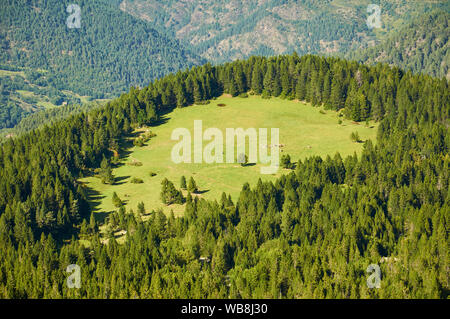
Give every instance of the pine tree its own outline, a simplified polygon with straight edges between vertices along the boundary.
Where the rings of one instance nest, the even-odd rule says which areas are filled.
[[[263,74],[261,68],[259,64],[255,64],[255,65],[252,72],[252,80],[251,87],[253,91],[257,94],[261,94],[263,90]]]
[[[289,169],[293,168],[293,164],[291,162],[291,158],[289,154],[286,154],[282,155],[280,162],[282,168]]]
[[[139,202],[137,208],[138,208],[137,212],[139,215],[140,216],[144,216],[146,213],[145,206],[143,202]]]
[[[114,176],[113,176],[111,167],[108,161],[104,156],[100,167],[100,173],[101,179],[103,184],[114,184],[115,180]]]
[[[114,192],[112,197],[112,201],[114,205],[114,206],[118,208],[123,206],[123,202],[122,201],[119,197],[116,192]]]
[[[187,190],[191,193],[196,193],[198,190],[198,188],[195,181],[192,176],[191,176],[189,180],[188,187],[187,185]]]
[[[160,196],[163,203],[168,205],[176,203],[177,204],[182,204],[184,200],[181,191],[177,190],[174,186],[172,182],[171,182],[165,178],[162,182],[162,187]]]
[[[275,76],[276,76],[274,68],[273,63],[268,63],[268,67],[266,72],[264,76],[263,84],[264,86],[264,90],[268,92],[270,96],[271,95],[274,95],[274,84]]]
[[[180,184],[180,188],[186,190],[187,188],[186,179],[184,175],[181,177]]]
[[[342,84],[342,80],[337,78],[338,77],[333,77],[332,81],[330,97],[330,104],[334,110],[339,110],[344,107],[344,97]]]

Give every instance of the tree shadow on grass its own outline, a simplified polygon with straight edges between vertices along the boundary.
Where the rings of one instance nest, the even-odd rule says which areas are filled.
[[[162,125],[166,123],[170,120],[170,117],[167,116],[167,113],[164,114],[156,121],[148,125],[150,127],[154,127]]]
[[[87,183],[84,183],[86,189],[86,193],[88,197],[90,208],[92,212],[97,212],[102,201],[102,199],[106,197],[106,196],[103,195],[98,191],[91,187],[90,187],[86,185],[90,183],[89,182],[85,182]]]
[[[115,164],[114,163],[114,168],[117,168],[126,165],[126,161],[132,153],[131,149],[135,146],[133,142],[134,138],[138,137],[141,134],[138,132],[133,132],[129,134],[128,134],[120,139],[120,142],[121,150],[118,158],[119,162]],[[161,116],[159,120],[147,125],[149,127],[155,127],[167,123],[170,119],[171,118],[166,115],[168,112]],[[143,147],[149,145],[148,143],[144,143]]]
[[[257,164],[255,163],[247,163],[245,164],[241,164],[242,167],[249,167],[254,166]]]
[[[105,223],[106,222],[106,218],[112,213],[115,211],[110,211],[108,212],[96,212],[94,216],[95,216],[96,221],[101,225]]]
[[[203,194],[208,192],[211,190],[199,190],[194,193],[195,194]]]
[[[125,180],[131,177],[132,176],[121,176],[119,177],[115,177],[115,181],[114,185],[121,185],[126,183],[127,182],[123,180]]]

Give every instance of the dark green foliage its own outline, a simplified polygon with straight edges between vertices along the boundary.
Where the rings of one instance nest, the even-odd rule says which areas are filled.
[[[180,188],[186,190],[187,188],[186,179],[184,175],[183,175],[180,180]]]
[[[159,78],[169,73],[203,62],[202,60],[181,47],[179,43],[156,32],[149,23],[139,20],[111,5],[109,0],[100,0],[96,1],[82,0],[75,2],[81,7],[81,28],[69,29],[66,24],[66,20],[69,15],[66,11],[67,6],[73,2],[66,0],[34,0],[26,2],[18,0],[4,0],[0,13],[0,39],[3,49],[0,55],[0,63],[10,63],[16,65],[43,69],[49,71],[46,80],[51,86],[57,89],[65,88],[80,94],[101,98],[107,91],[109,96],[116,96],[128,89],[132,85],[144,86],[152,79]],[[61,98],[56,97],[54,102]]]
[[[361,142],[358,132],[352,132],[350,136],[350,139],[354,142],[359,142],[357,143]]]
[[[115,179],[112,173],[112,169],[108,160],[107,160],[104,156],[100,166],[100,172],[99,174],[101,178],[103,184],[114,184],[115,180]]]
[[[196,193],[198,190],[198,188],[195,181],[192,176],[191,176],[188,183],[187,188],[188,192],[192,193]]]
[[[268,59],[256,57],[222,66],[207,65],[156,80],[144,89],[131,88],[130,92],[98,109],[78,114],[4,142],[0,148],[0,298],[361,298],[447,298],[449,290],[448,235],[450,143],[447,124],[450,114],[449,82],[422,75],[413,75],[385,65],[370,67],[338,59],[294,55],[272,58],[272,82],[279,75],[281,94],[287,97],[299,93],[317,104],[328,102],[331,109],[359,109],[361,120],[371,119],[380,120],[376,144],[365,140],[361,156],[310,157],[297,162],[295,170],[271,182],[259,182],[251,187],[246,183],[235,203],[225,194],[213,202],[188,194],[184,213],[181,218],[167,217],[160,211],[149,213],[148,221],[142,222],[122,205],[106,218],[106,236],[101,238],[95,227],[87,200],[92,190],[77,181],[91,172],[112,156],[111,145],[123,151],[121,139],[130,133],[130,127],[155,124],[161,115],[177,107],[177,100],[172,98],[176,82],[186,83],[186,105],[194,103],[194,86],[187,83],[194,79],[199,83],[201,99],[206,100],[223,93],[232,80],[236,91],[250,87],[251,69],[264,69]],[[82,289],[68,289],[64,284],[63,269],[72,262],[82,267]],[[380,264],[382,274],[381,289],[367,289],[367,265]],[[165,178],[161,195],[166,204],[183,201],[181,193]],[[320,84],[328,75],[331,85],[329,98],[322,90]],[[119,231],[126,234],[123,244],[118,244],[115,238]],[[245,79],[240,83],[232,73],[241,69]],[[80,235],[90,240],[89,248],[79,244]],[[360,99],[361,94],[365,98],[366,108]]]
[[[291,164],[291,158],[289,154],[285,154],[281,156],[280,163],[281,167],[287,169],[292,169],[294,166],[292,162]]]
[[[182,193],[174,187],[173,183],[166,178],[162,181],[161,186],[162,184],[161,193],[161,199],[163,203],[167,205],[176,204],[182,204],[184,200]]]
[[[136,184],[140,184],[145,182],[143,180],[139,178],[133,177],[130,181],[130,183]]]
[[[140,216],[146,215],[146,212],[145,207],[143,202],[140,202],[138,205],[138,209],[137,211]]]
[[[113,193],[112,201],[114,206],[119,208],[123,206],[123,202],[122,201],[118,196],[116,192]]]

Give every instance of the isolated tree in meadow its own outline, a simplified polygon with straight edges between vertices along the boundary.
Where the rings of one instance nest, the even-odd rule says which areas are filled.
[[[360,142],[360,138],[358,132],[352,132],[350,136],[351,140],[354,142]]]
[[[245,166],[248,162],[248,158],[246,154],[242,153],[238,155],[238,163],[242,164],[241,165],[241,166]]]
[[[180,184],[180,188],[186,190],[187,188],[186,179],[184,175],[181,177]]]
[[[192,176],[191,176],[189,180],[188,187],[187,185],[187,190],[191,193],[196,193],[198,190],[198,188],[195,181]]]
[[[123,202],[122,201],[118,196],[116,192],[113,193],[112,201],[115,207],[119,207],[123,206]]]

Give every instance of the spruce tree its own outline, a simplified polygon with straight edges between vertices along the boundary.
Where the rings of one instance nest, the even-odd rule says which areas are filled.
[[[198,190],[198,188],[195,181],[192,176],[191,176],[189,180],[188,187],[187,185],[187,190],[191,193],[196,193]]]
[[[115,180],[114,176],[113,176],[111,167],[108,160],[104,157],[103,157],[100,168],[100,176],[103,184],[114,184]]]
[[[186,190],[187,188],[186,179],[184,175],[181,177],[180,184],[180,188]]]

